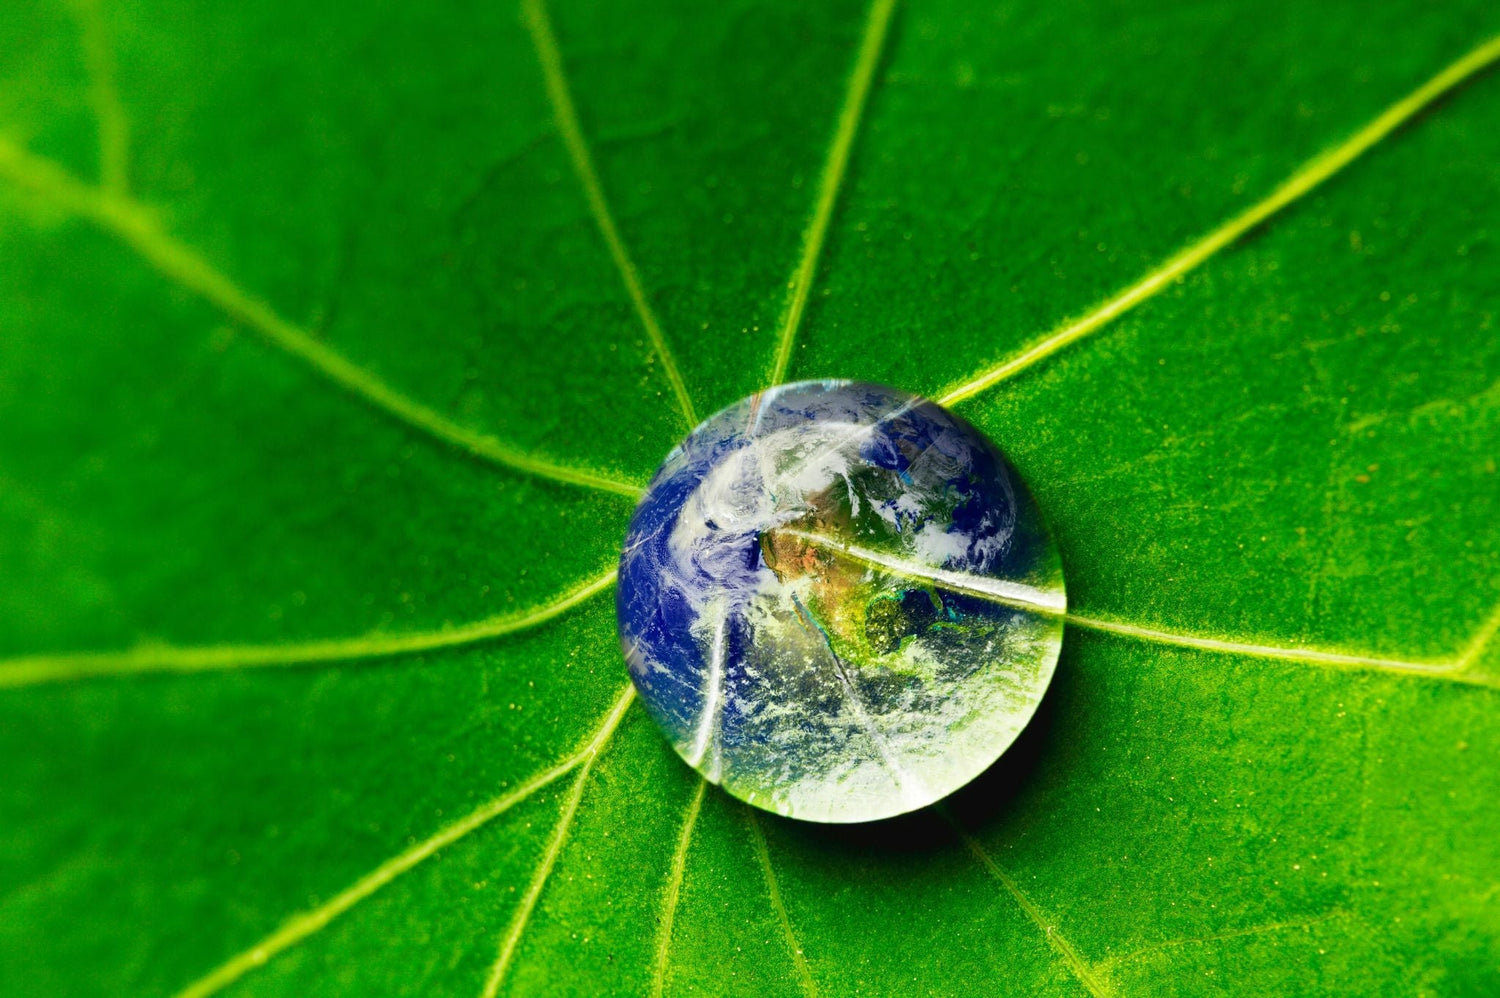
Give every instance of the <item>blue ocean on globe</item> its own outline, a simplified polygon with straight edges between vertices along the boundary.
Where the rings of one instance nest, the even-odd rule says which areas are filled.
[[[623,652],[645,707],[689,765],[736,797],[784,816],[823,822],[868,821],[911,811],[941,799],[989,767],[1023,730],[1049,684],[1060,649],[1065,599],[1060,560],[1033,498],[1001,452],[977,429],[931,401],[876,384],[816,380],[781,386],[740,401],[706,420],[666,457],[633,515],[620,562],[617,608]]]

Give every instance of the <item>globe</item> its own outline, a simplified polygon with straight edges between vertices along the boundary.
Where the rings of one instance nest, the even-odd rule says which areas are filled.
[[[1035,501],[1001,451],[972,425],[927,399],[875,384],[831,380],[786,384],[746,398],[707,419],[667,456],[633,514],[620,560],[617,611],[624,657],[645,707],[683,759],[708,780],[750,804],[788,817],[821,822],[870,822],[940,801],[994,763],[1031,719],[1051,679],[1059,655],[1066,602],[1059,556]]]

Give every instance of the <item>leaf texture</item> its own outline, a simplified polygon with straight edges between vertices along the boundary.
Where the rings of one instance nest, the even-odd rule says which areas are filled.
[[[979,4],[963,0],[684,3],[202,4],[179,0],[16,0],[0,10],[0,784],[0,990],[14,995],[1071,995],[1493,995],[1500,987],[1500,692],[1500,352],[1495,205],[1500,202],[1500,14],[1488,3]],[[1033,489],[1061,544],[1070,604],[1062,661],[1040,715],[991,772],[937,808],[868,827],[817,827],[750,811],[683,767],[630,695],[610,604],[612,572],[634,495],[692,422],[776,380],[857,377],[945,399],[1004,448]]]

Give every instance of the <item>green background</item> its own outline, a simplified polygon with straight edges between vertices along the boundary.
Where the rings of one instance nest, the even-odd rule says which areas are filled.
[[[525,995],[671,995],[1492,995],[1500,992],[1500,640],[1456,681],[1214,653],[1070,629],[1047,704],[1019,746],[950,806],[994,870],[930,812],[862,829],[761,819],[783,924],[742,806],[710,788],[688,848],[665,961],[656,941],[693,776],[634,706],[593,771],[501,990]],[[1010,454],[1054,525],[1076,611],[1144,628],[1287,648],[1306,646],[1415,661],[1455,659],[1500,605],[1499,77],[1464,86],[1263,227],[1097,334],[958,407]],[[376,4],[13,0],[0,5],[0,137],[135,205],[243,290],[406,396],[521,451],[641,483],[687,426],[600,234],[555,122],[530,34],[512,3]],[[631,501],[502,469],[435,440],[341,389],[63,203],[0,175],[0,657],[121,649],[144,643],[268,645],[431,630],[544,605],[613,565]],[[789,376],[863,378],[932,394],[998,362],[1140,277],[1500,29],[1494,3],[982,3],[912,0],[897,7],[792,356]],[[444,652],[289,667],[132,675],[0,688],[0,992],[18,996],[171,995],[450,821],[577,751],[618,694],[625,674],[608,593],[525,632]],[[601,185],[700,416],[764,386],[792,273],[867,15],[859,3],[557,1],[551,18]],[[230,995],[478,995],[571,786],[562,780],[450,847],[230,987]]]

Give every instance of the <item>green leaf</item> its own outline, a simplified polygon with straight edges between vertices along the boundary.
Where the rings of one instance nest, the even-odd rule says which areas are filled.
[[[1097,4],[847,3],[196,4],[181,0],[20,0],[0,6],[0,843],[0,978],[7,994],[1269,995],[1494,994],[1500,987],[1499,690],[1500,686],[1500,352],[1495,204],[1500,203],[1500,13],[1491,5],[1220,3],[1158,9]],[[759,815],[696,779],[631,701],[607,590],[634,494],[693,420],[784,377],[877,379],[948,400],[1013,456],[1060,540],[1072,607],[1060,669],[1040,716],[992,772],[936,810],[868,827],[819,827]]]

